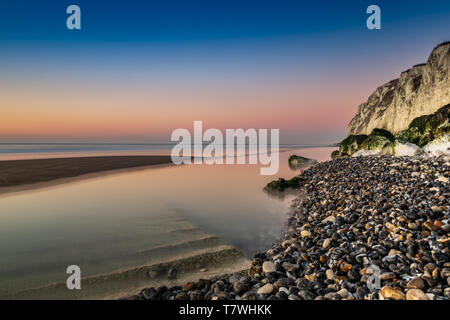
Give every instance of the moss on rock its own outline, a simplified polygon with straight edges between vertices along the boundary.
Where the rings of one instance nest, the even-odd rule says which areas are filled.
[[[370,135],[351,135],[342,141],[340,145],[339,153],[335,152],[331,156],[335,158],[341,156],[351,156],[356,152],[360,150],[367,150],[372,151],[379,150],[389,154],[389,153],[393,152],[395,137],[389,131],[382,129],[377,128],[372,131]]]
[[[370,135],[373,136],[381,136],[386,138],[392,142],[396,141],[395,140],[395,136],[392,133],[387,130],[378,128],[374,128],[371,133]]]
[[[367,135],[350,135],[341,142],[339,147],[339,151],[341,155],[347,155],[349,156],[361,149],[361,145],[365,140],[367,137]]]
[[[317,160],[295,155],[291,155],[288,160],[289,164],[289,167],[292,169],[296,169],[304,167],[308,165],[314,164],[317,163]]]
[[[450,104],[439,109],[436,113],[415,118],[406,130],[400,132],[396,137],[397,140],[402,143],[413,143],[421,147],[425,146],[432,141],[440,138],[450,133]]]
[[[377,128],[373,129],[370,135],[350,135],[340,143],[339,151],[334,151],[331,156],[334,159],[341,156],[350,156],[360,150],[375,151],[379,151],[379,154],[395,154],[395,148],[400,144],[414,144],[421,148],[429,144],[434,141],[439,141],[439,139],[443,139],[450,134],[450,103],[436,111],[434,114],[421,116],[416,118],[412,121],[407,129],[402,131],[395,136],[390,132],[384,129]]]
[[[377,150],[382,150],[391,149],[394,147],[394,143],[390,140],[384,136],[376,135],[372,135],[371,133],[364,141],[361,145],[360,149],[364,150],[368,150],[372,151]]]
[[[339,150],[334,150],[331,154],[331,158],[334,159],[338,158],[341,155]]]
[[[276,191],[283,192],[285,189],[290,188],[295,188],[299,187],[301,181],[300,177],[294,177],[294,178],[287,180],[283,178],[280,178],[276,180],[270,182],[266,185],[264,189],[267,191]]]

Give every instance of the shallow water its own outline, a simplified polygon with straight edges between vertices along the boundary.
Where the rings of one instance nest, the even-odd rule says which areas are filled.
[[[269,247],[282,233],[285,225],[289,198],[281,199],[269,196],[262,190],[266,183],[278,177],[290,178],[297,173],[287,166],[287,158],[294,153],[321,161],[328,160],[333,148],[308,148],[280,152],[280,169],[277,176],[260,176],[258,165],[186,165],[139,169],[38,189],[0,195],[0,298],[10,298],[21,289],[37,287],[56,282],[65,282],[67,278],[66,267],[74,264],[80,266],[83,277],[129,268],[224,244],[234,245],[247,256]]]

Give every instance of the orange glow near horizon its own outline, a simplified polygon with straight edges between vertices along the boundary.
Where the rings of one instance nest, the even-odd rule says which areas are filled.
[[[202,120],[205,128],[278,128],[282,131],[297,132],[317,131],[322,129],[337,130],[344,130],[353,113],[360,98],[343,95],[341,88],[329,89],[326,96],[313,88],[292,86],[245,88],[230,87],[203,91],[196,89],[174,88],[172,93],[166,91],[150,92],[143,89],[135,89],[128,91],[101,88],[96,91],[92,88],[72,93],[68,90],[51,90],[45,87],[32,89],[24,88],[10,90],[4,94],[0,101],[1,111],[0,138],[46,139],[95,138],[137,138],[164,137],[169,138],[172,131],[177,128],[192,128],[194,120]]]

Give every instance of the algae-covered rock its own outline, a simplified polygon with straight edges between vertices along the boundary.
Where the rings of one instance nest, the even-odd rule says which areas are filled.
[[[264,190],[269,191],[276,191],[283,192],[285,189],[290,188],[295,188],[299,187],[301,181],[300,177],[294,177],[294,178],[287,180],[283,178],[278,178],[280,179],[269,182],[265,187]]]
[[[288,180],[281,178],[274,180],[270,182],[265,186],[264,190],[270,194],[275,196],[284,197],[285,195],[284,191],[287,189],[299,188],[301,181],[302,181],[300,177],[296,176]],[[301,156],[293,155],[289,157],[288,162],[291,169],[296,169],[317,163],[317,160],[307,158]]]
[[[387,130],[379,128],[374,128],[371,133],[370,135],[375,136],[381,136],[386,138],[392,142],[396,141],[395,140],[395,136],[392,133]]]
[[[350,135],[341,142],[339,147],[339,151],[341,155],[351,155],[360,149],[361,149],[361,145],[365,140],[367,137],[367,135]]]
[[[340,151],[338,150],[334,150],[331,154],[331,159],[335,159],[341,156]]]
[[[393,141],[390,140],[384,136],[377,135],[373,135],[371,134],[364,140],[360,147],[360,150],[372,150],[370,151],[376,150],[380,150],[380,151],[386,148],[386,149],[393,148]]]
[[[298,169],[309,165],[316,164],[317,162],[317,160],[295,155],[291,155],[288,160],[289,163],[289,167],[292,169]]]
[[[372,130],[371,135],[351,135],[349,136],[341,142],[340,147],[339,153],[333,153],[335,157],[346,155],[351,156],[360,151],[357,156],[362,155],[385,154],[393,154],[394,150],[394,144],[395,138],[389,131],[382,129],[376,128]]]
[[[413,143],[421,147],[423,147],[434,140],[439,139],[450,133],[450,104],[440,108],[435,114],[421,116],[414,119],[406,130],[400,132],[396,137],[399,142],[404,143]]]
[[[361,141],[363,135],[347,137],[341,144],[339,154],[335,153],[334,156],[341,156],[345,154],[353,156],[363,156],[380,154],[401,156],[404,155],[415,155],[420,154],[424,151],[432,153],[448,153],[448,138],[450,135],[450,105],[446,105],[433,114],[421,116],[414,119],[410,124],[408,129],[401,132],[396,136],[386,130],[378,128],[373,129],[370,135]]]

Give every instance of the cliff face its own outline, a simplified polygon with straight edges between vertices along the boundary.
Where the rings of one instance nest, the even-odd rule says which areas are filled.
[[[403,130],[407,129],[412,120],[420,116],[434,113],[440,108],[450,103],[450,42],[446,42],[435,48],[432,52],[426,64],[418,65],[402,73],[399,79],[395,79],[377,88],[375,92],[369,97],[368,101],[360,105],[356,114],[349,124],[349,134],[370,134],[374,128],[379,128],[387,130],[395,134]]]

